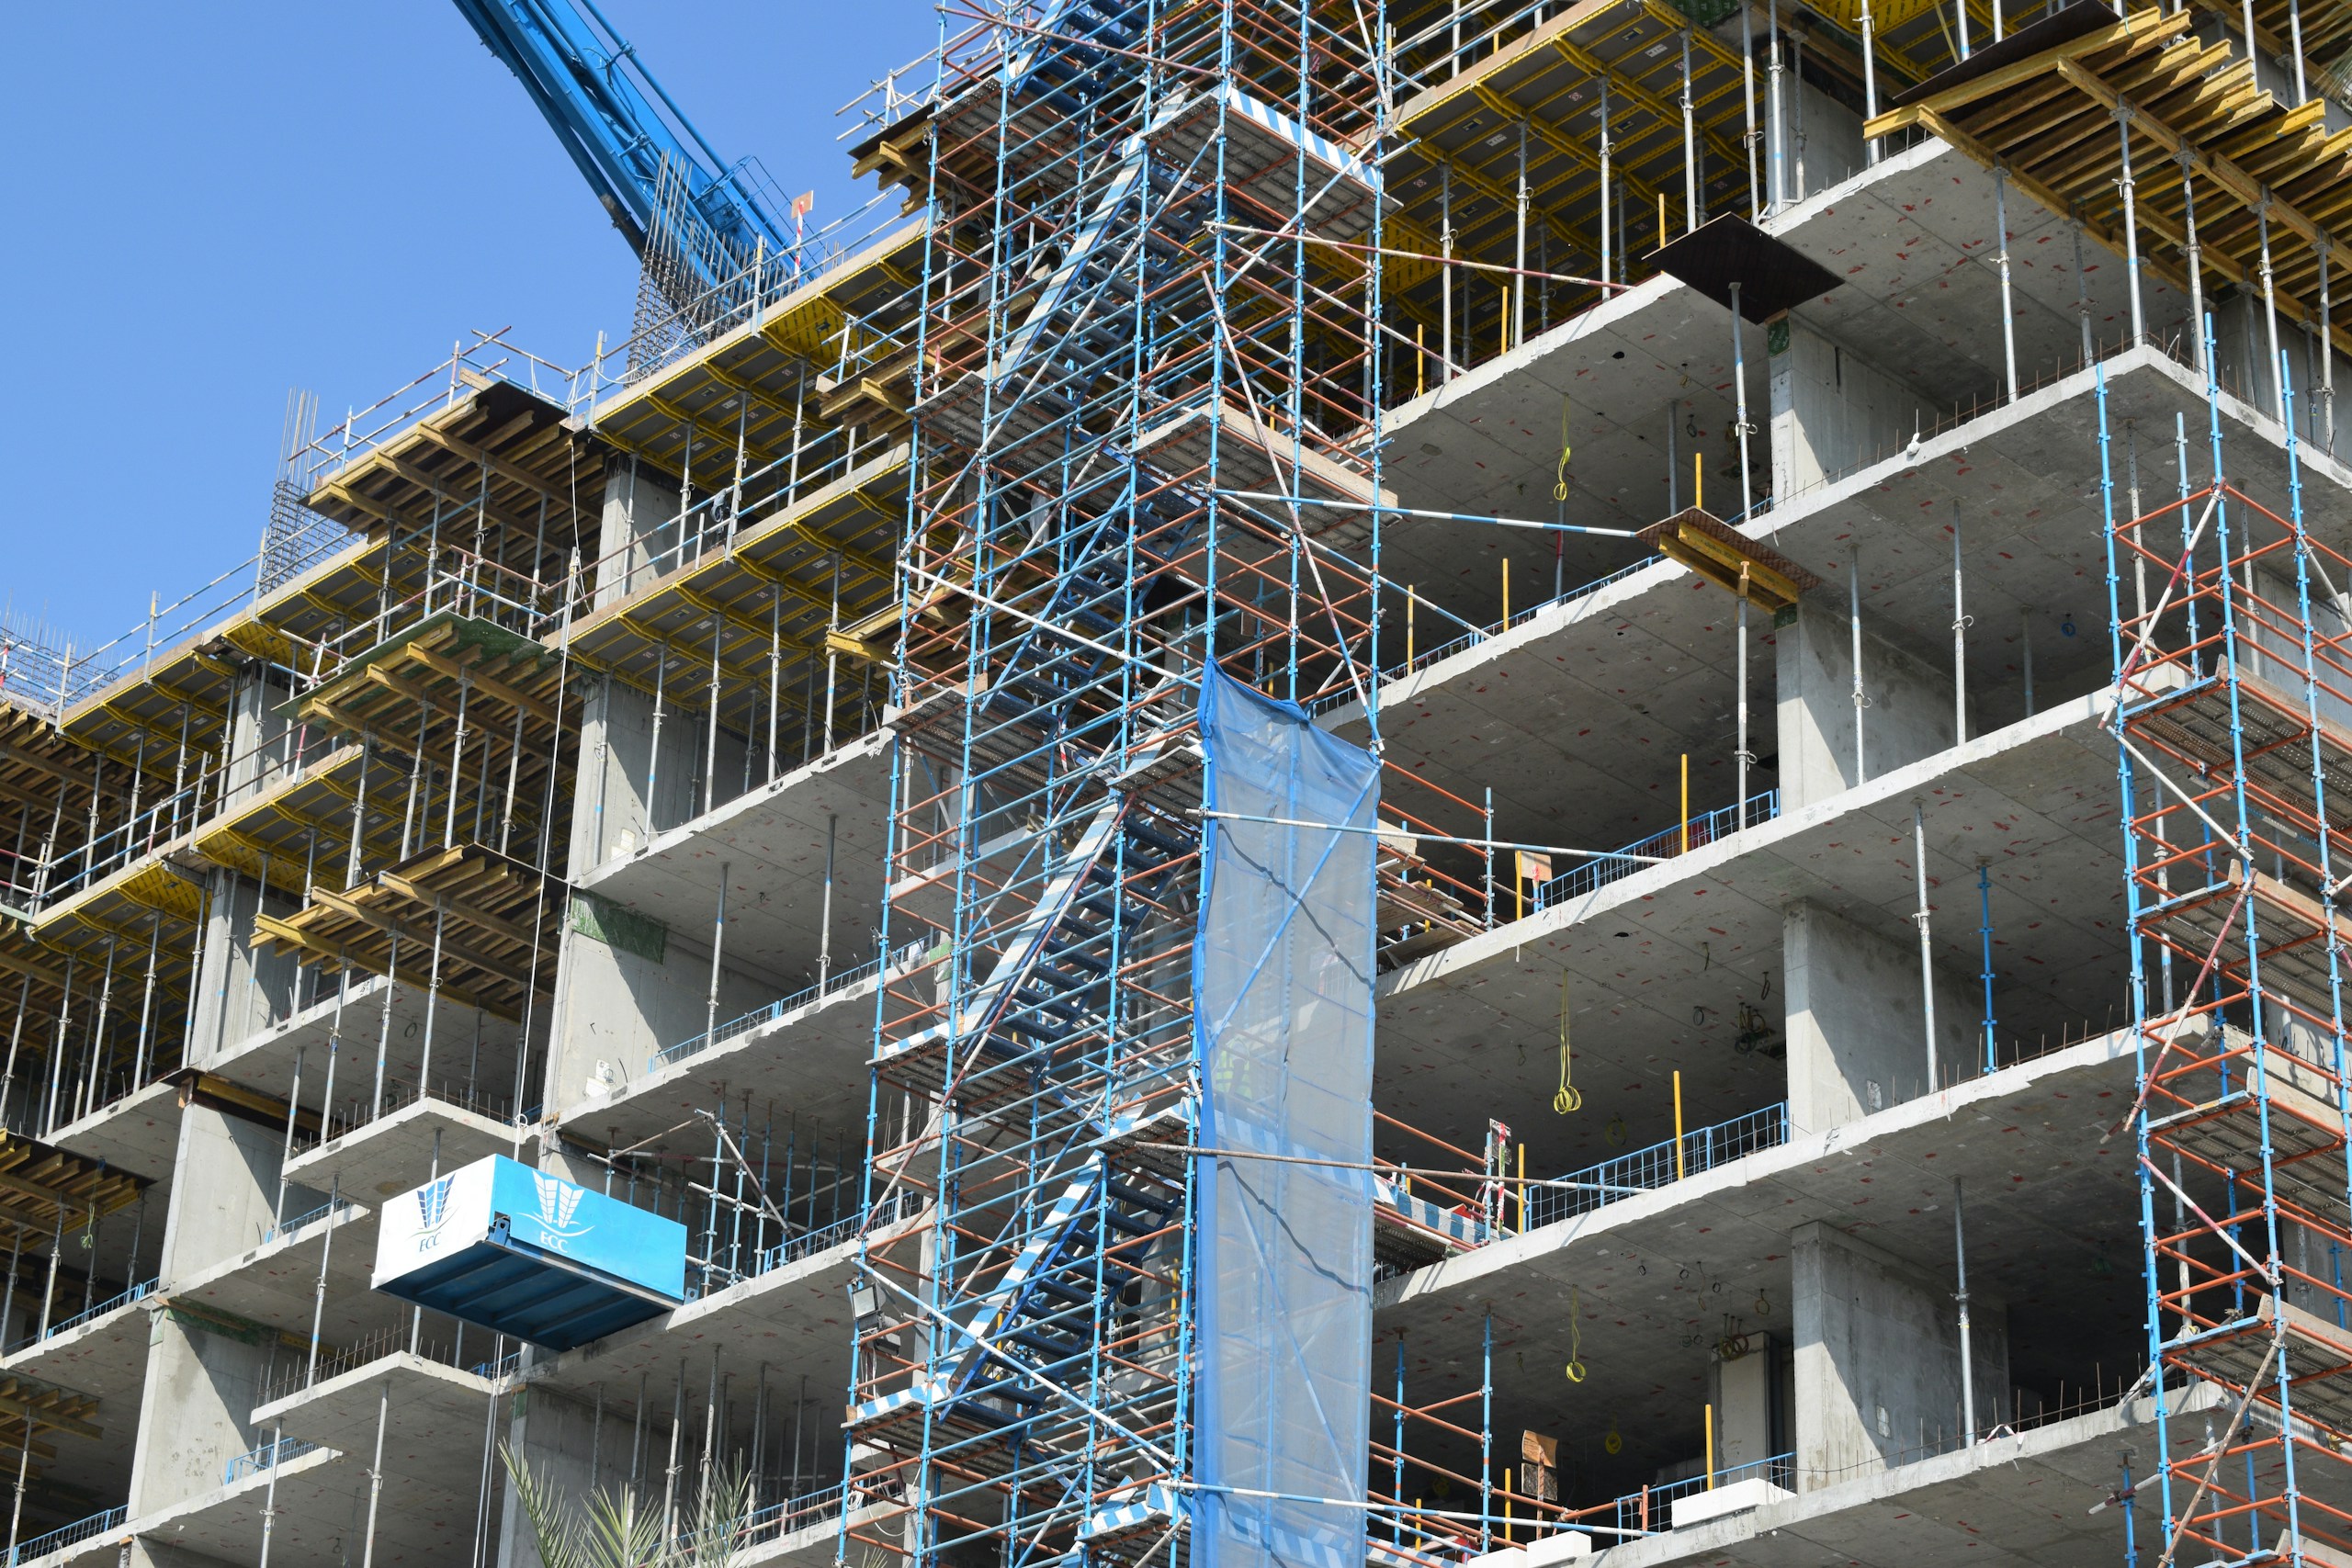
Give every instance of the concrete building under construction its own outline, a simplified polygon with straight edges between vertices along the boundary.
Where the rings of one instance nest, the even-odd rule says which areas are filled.
[[[1028,0],[944,11],[936,53],[880,80],[843,146],[875,201],[821,232],[731,249],[682,178],[636,234],[646,269],[634,333],[574,368],[485,337],[327,431],[298,399],[256,557],[96,649],[11,634],[0,701],[0,1441],[12,1564],[540,1563],[508,1454],[570,1494],[628,1489],[673,1542],[750,1563],[1479,1568],[2352,1563],[2352,1129],[2335,813],[2352,795],[2352,458],[2337,457],[2333,249],[2352,224],[2352,7],[2338,0],[2021,7],[1966,0]]]

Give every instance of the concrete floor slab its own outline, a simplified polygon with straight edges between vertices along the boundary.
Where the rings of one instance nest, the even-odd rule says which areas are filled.
[[[168,1193],[178,1148],[180,1100],[177,1086],[159,1079],[57,1131],[48,1141],[78,1155],[104,1159],[108,1165],[141,1175],[159,1184],[150,1190],[150,1200],[160,1211]]]
[[[2154,1450],[2154,1402],[2143,1398],[1826,1487],[1742,1514],[1618,1545],[1595,1559],[1613,1568],[1803,1568],[1827,1562],[1866,1568],[2070,1568],[2122,1560],[2126,1522],[2120,1506],[2096,1508],[2121,1485],[2121,1454],[2132,1450],[2142,1473]],[[2218,1390],[2201,1385],[2171,1396],[2174,1416],[2222,1404]],[[2162,1528],[2153,1494],[2137,1504],[2142,1542]]]
[[[337,1568],[358,1556],[368,1528],[368,1484],[363,1461],[332,1449],[318,1449],[280,1461],[272,1470],[265,1470],[129,1524],[123,1534],[232,1562],[254,1561],[260,1550],[266,1510],[275,1509],[269,1544],[269,1561],[304,1568]],[[377,1500],[374,1561],[438,1565],[469,1560],[476,1520],[475,1484],[469,1484],[462,1495],[445,1494],[393,1477]],[[479,1438],[479,1428],[462,1437]]]
[[[825,1568],[840,1560],[841,1538],[844,1526],[837,1514],[833,1518],[808,1524],[740,1549],[731,1568],[764,1568],[772,1563],[779,1568]],[[887,1506],[873,1506],[854,1510],[845,1528],[854,1531],[883,1520],[896,1511]]]
[[[1764,1053],[1734,1050],[1742,1004],[1781,1029],[1784,908],[1808,899],[1903,944],[1916,944],[1912,801],[1923,802],[1937,961],[1970,977],[1983,968],[1978,859],[1988,859],[1996,973],[1996,1033],[2007,1050],[2110,1028],[2113,1015],[2079,1010],[2122,993],[2110,927],[2120,912],[2120,842],[2111,800],[2115,753],[2097,727],[2098,700],[2086,696],[1807,807],[1702,846],[1404,965],[1380,979],[1376,1104],[1462,1148],[1480,1148],[1487,1117],[1500,1115],[1529,1145],[1532,1171],[1563,1173],[1670,1135],[1670,1072],[1682,1069],[1687,1125],[1703,1126],[1785,1099],[1786,1067]],[[1569,1011],[1573,1069],[1587,1092],[1584,1111],[1567,1118],[1547,1112],[1558,1072],[1564,993]],[[1385,1155],[1417,1164],[1412,1148],[1383,1138]]]
[[[158,1295],[162,1305],[185,1304],[200,1315],[208,1310],[268,1325],[309,1341],[323,1265],[326,1285],[325,1306],[318,1319],[322,1339],[328,1345],[353,1343],[407,1316],[407,1305],[370,1289],[377,1228],[375,1210],[354,1202],[182,1280],[166,1281]]]
[[[144,1385],[150,1325],[148,1299],[119,1304],[0,1359],[0,1375],[20,1375],[97,1397],[103,1409],[134,1413]]]
[[[340,1051],[334,1099],[341,1106],[371,1091],[379,1050],[384,1054],[387,1081],[414,1083],[424,1062],[429,1022],[432,1062],[444,1065],[471,1061],[483,1038],[512,1040],[513,1026],[482,1017],[475,1009],[434,1000],[423,986],[365,974],[352,974],[347,987],[329,985],[323,996],[284,1020],[229,1047],[203,1069],[282,1100],[291,1093],[300,1057],[304,1101],[315,1105],[325,1093],[330,1054]],[[486,1075],[500,1084],[511,1081],[511,1055],[506,1076]]]
[[[1528,615],[1509,631],[1463,648],[1383,687],[1383,740],[1390,761],[1468,800],[1494,790],[1498,836],[1610,848],[1671,826],[1677,818],[1679,756],[1690,755],[1694,808],[1727,806],[1735,791],[1736,604],[1680,568],[1660,563]],[[1842,615],[1853,552],[1862,562],[1865,624],[1939,672],[1952,667],[1952,518],[1960,515],[1972,727],[1981,731],[2025,715],[2024,640],[2030,637],[2038,706],[2094,688],[2109,673],[2104,623],[2106,558],[2095,374],[2085,371],[1787,502],[1763,521],[1773,547],[1822,576],[1821,601]],[[2143,507],[2175,491],[2171,433],[2177,414],[2199,434],[2208,410],[2192,373],[2159,352],[2143,348],[2105,363],[2111,427],[2138,430]],[[2275,426],[2243,402],[2223,399],[2234,481],[2284,507],[2285,450]],[[1751,747],[1765,761],[1749,774],[1751,793],[1777,784],[1773,631],[1761,615],[1750,616]],[[2305,450],[2311,475],[2352,491],[2352,468]],[[1351,739],[1367,735],[1360,710],[1349,704],[1322,721]],[[2312,508],[2317,535],[2352,546],[2337,509]],[[1430,649],[1447,639],[1424,615],[1419,646]],[[1424,810],[1408,784],[1395,792],[1405,809]],[[2202,445],[2194,446],[2191,480],[2202,483]],[[1454,549],[1465,548],[1473,525],[1460,526]]]
[[[676,1062],[636,1077],[626,1061],[612,1064],[622,1077],[616,1093],[575,1100],[562,1118],[561,1126],[583,1138],[618,1147],[652,1137],[730,1097],[739,1102],[747,1092],[755,1105],[773,1105],[820,1129],[863,1136],[868,1101],[877,976],[869,975]]]
[[[289,1436],[357,1456],[361,1463],[373,1462],[381,1415],[384,1472],[451,1495],[470,1494],[479,1484],[480,1455],[452,1437],[480,1428],[504,1382],[405,1352],[385,1356],[254,1409],[251,1419],[258,1430],[282,1428]]]
[[[675,1376],[682,1356],[693,1379],[730,1378],[738,1390],[754,1386],[763,1371],[773,1387],[796,1390],[805,1375],[812,1391],[846,1389],[853,1330],[847,1298],[847,1284],[855,1268],[857,1249],[854,1239],[707,1296],[591,1345],[533,1362],[521,1374],[524,1387],[548,1386],[591,1400],[599,1387],[633,1395],[641,1376],[656,1386]]]
[[[341,1191],[369,1202],[412,1190],[430,1179],[435,1168],[444,1173],[495,1153],[515,1157],[526,1133],[512,1125],[439,1099],[428,1098],[414,1101],[362,1126],[303,1151],[285,1165],[288,1180],[323,1191],[338,1182]]]
[[[1550,520],[1565,400],[1569,414],[1568,522],[1634,528],[1668,514],[1671,466],[1676,501],[1690,503],[1689,462],[1696,450],[1708,454],[1708,495],[1719,515],[1736,511],[1736,453],[1724,434],[1735,415],[1730,313],[1684,286],[1660,276],[1389,412],[1383,433],[1391,440],[1383,476],[1408,507]],[[1794,317],[1901,381],[1939,393],[1921,402],[1942,412],[1953,395],[1991,400],[2004,372],[1999,336],[1983,325],[2000,317],[1991,175],[1939,143],[1927,141],[1773,218],[1771,231],[1846,280],[1836,291],[1796,307]],[[2012,192],[2008,213],[2020,379],[2029,384],[2082,358],[2072,236],[2064,222]],[[1498,600],[1498,556],[1506,546],[1521,553],[1521,594],[1550,575],[1549,549],[1479,529],[1465,558],[1461,527],[1405,518],[1383,528],[1384,570],[1484,623]],[[2127,271],[2095,242],[2086,242],[2083,274],[2095,334],[2110,345],[2128,323]],[[1770,407],[1766,333],[1752,327],[1742,335],[1751,420],[1764,425]],[[1571,539],[1566,556],[1566,581],[1583,581],[1638,557],[1623,546]],[[2143,300],[2154,324],[2186,314],[2186,300],[2150,277]],[[1668,408],[1679,401],[1684,412],[1669,464]],[[1766,437],[1752,437],[1751,464],[1760,475],[1769,466]]]
[[[1945,1278],[1952,1268],[1951,1181],[1962,1179],[1971,1196],[1970,1278],[1981,1302],[2003,1302],[2016,1324],[2031,1315],[2044,1343],[2062,1352],[2082,1334],[2115,1328],[2127,1342],[2138,1334],[2137,1190],[2129,1140],[2101,1143],[2100,1133],[2131,1104],[2134,1069],[2132,1032],[2121,1030],[1745,1158],[1427,1268],[1378,1287],[1375,1334],[1402,1338],[1408,1403],[1421,1404],[1478,1387],[1490,1312],[1497,1369],[1496,1429],[1579,1430],[1590,1466],[1604,1463],[1589,1438],[1605,1424],[1623,1432],[1624,1474],[1677,1462],[1695,1452],[1709,1358],[1727,1314],[1750,1329],[1785,1335],[1790,1325],[1790,1236],[1799,1224],[1825,1221]],[[1375,1382],[1385,1387],[1396,1348],[1374,1348]],[[1573,1350],[1587,1374],[1572,1386],[1557,1373]],[[2092,1382],[2091,1349],[2076,1375]]]
[[[829,817],[836,818],[832,948],[837,966],[845,967],[872,954],[874,920],[879,908],[895,739],[886,730],[861,738],[586,872],[577,879],[581,888],[653,918],[692,940],[707,942],[717,913],[720,867],[729,872],[725,950],[727,964],[769,976],[782,991],[796,989],[813,966],[820,942]]]

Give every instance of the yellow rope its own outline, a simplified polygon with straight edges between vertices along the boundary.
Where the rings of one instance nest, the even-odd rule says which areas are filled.
[[[1580,1359],[1580,1340],[1581,1335],[1578,1291],[1572,1287],[1570,1310],[1571,1315],[1571,1344],[1570,1354],[1565,1369],[1566,1379],[1572,1382],[1581,1382],[1585,1379],[1587,1370]]]
[[[1564,396],[1562,413],[1562,443],[1554,491],[1555,501],[1566,501],[1568,492],[1565,471],[1570,460],[1571,451],[1569,443],[1570,426],[1570,400]]]
[[[1584,1100],[1581,1093],[1571,1082],[1571,1051],[1569,1025],[1568,974],[1564,968],[1561,977],[1559,1083],[1553,1103],[1555,1113],[1566,1115],[1580,1109]]]

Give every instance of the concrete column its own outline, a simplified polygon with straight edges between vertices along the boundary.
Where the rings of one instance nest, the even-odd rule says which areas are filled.
[[[1862,711],[1864,779],[1855,777],[1852,628],[1843,581],[1819,589],[1774,621],[1778,705],[1779,773],[1784,812],[1798,809],[1953,745],[1953,709],[1950,670],[1919,660],[1876,633],[1867,610],[1863,621],[1862,681],[1869,705]]]
[[[607,468],[594,568],[594,605],[599,609],[643,588],[676,569],[678,485],[677,478],[628,458],[616,458]]]
[[[541,1388],[516,1401],[504,1439],[530,1465],[535,1479],[560,1494],[574,1513],[583,1513],[589,1497],[600,1487],[618,1491],[628,1484],[631,1423],[607,1410],[599,1427],[594,1406]],[[541,1568],[542,1562],[527,1517],[510,1482],[501,1476],[503,1513],[497,1530],[497,1568]],[[659,1484],[650,1489],[655,1507],[659,1506]],[[626,1396],[634,1401],[633,1385]]]
[[[198,964],[195,1024],[190,1033],[189,1061],[205,1066],[291,1013],[299,964],[291,955],[283,953],[255,953],[253,943],[255,916],[261,909],[282,918],[295,911],[302,866],[292,861],[284,868],[285,883],[275,883],[265,901],[258,881],[219,868],[207,874],[210,897]]]
[[[149,1344],[145,1389],[132,1455],[129,1508],[133,1517],[220,1487],[225,1462],[267,1439],[249,1420],[270,1360],[271,1330],[157,1308]],[[259,1245],[275,1211],[283,1132],[201,1105],[190,1105],[182,1113],[176,1173],[158,1263],[164,1280],[181,1280]],[[309,1209],[321,1200],[299,1189],[288,1195],[288,1214]]]
[[[707,1026],[711,948],[674,931],[617,932],[619,943],[588,935],[576,920],[565,935],[558,984],[561,1033],[551,1052],[546,1104],[569,1113],[592,1095],[592,1082],[617,1094],[647,1072],[652,1054],[704,1034]],[[798,987],[781,977],[727,962],[722,973],[718,1010],[721,1024]]]
[[[1798,1133],[1816,1132],[1849,1122],[1927,1092],[1928,1064],[1916,931],[1907,923],[1882,917],[1867,927],[1817,904],[1799,901],[1784,910],[1784,985],[1790,1115]],[[1938,1087],[1947,1086],[1966,1069],[1980,1039],[1981,992],[1971,993],[1968,978],[1937,971]]]
[[[1920,1268],[1817,1221],[1797,1227],[1792,1235],[1795,1453],[1800,1491],[1859,1478],[1918,1457],[1923,1439],[1931,1450],[1958,1446],[1961,1428],[1960,1351],[1951,1263],[1939,1269]],[[1979,1427],[2007,1418],[2008,1356],[2005,1303],[1974,1290],[1971,1301],[1973,1368]]]
[[[286,753],[274,744],[282,740],[289,726],[282,709],[289,693],[251,669],[243,674],[230,700],[227,732],[228,739],[229,786],[225,798],[232,803],[266,789],[284,776]]]
[[[1768,333],[1770,448],[1776,497],[1790,498],[1905,446],[1916,431],[1936,417],[1934,411],[1894,377],[1869,364],[1837,341],[1784,316]]]
[[[164,1306],[154,1313],[128,1500],[129,1516],[133,1518],[220,1488],[228,1461],[266,1443],[270,1432],[247,1419],[260,1397],[271,1361],[270,1342],[260,1331],[239,1333],[234,1324],[210,1325]]]
[[[634,687],[609,681],[583,707],[580,736],[581,760],[573,816],[573,874],[641,849],[656,833],[679,826],[699,813],[700,796],[695,786],[707,719],[701,711],[682,706],[665,694],[657,767],[654,750],[654,698]],[[732,753],[740,778],[740,747]]]

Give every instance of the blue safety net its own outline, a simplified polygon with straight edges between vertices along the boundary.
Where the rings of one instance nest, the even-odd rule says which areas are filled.
[[[1228,1153],[1200,1161],[1199,1331],[1191,1568],[1363,1568],[1371,1314],[1371,1110],[1375,836],[1321,825],[1374,828],[1379,769],[1371,755],[1317,728],[1299,707],[1271,701],[1211,670],[1204,677],[1200,715],[1209,812],[1204,851],[1204,882],[1194,961],[1196,1043],[1204,1079],[1200,1143]]]

